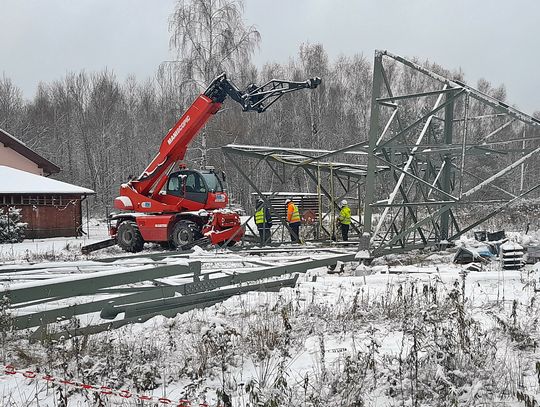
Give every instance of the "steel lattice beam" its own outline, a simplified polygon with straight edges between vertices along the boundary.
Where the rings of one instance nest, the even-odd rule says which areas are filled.
[[[368,147],[364,150],[368,155],[365,208],[365,229],[373,232],[372,243],[376,253],[388,252],[430,246],[458,237],[495,215],[518,199],[537,191],[535,180],[527,180],[529,189],[511,193],[503,182],[514,170],[537,158],[540,153],[540,121],[510,106],[463,83],[446,78],[414,62],[386,51],[375,51],[371,113]],[[394,64],[393,70],[412,70],[412,74],[424,78],[422,82],[432,89],[417,89],[408,93],[403,91],[403,83],[393,83],[384,68],[387,62]],[[459,214],[460,209],[472,205],[496,206],[478,219],[463,219]],[[534,133],[520,138],[515,136],[523,129],[528,128]],[[391,170],[386,173],[376,172],[375,162]],[[483,198],[490,190],[504,192],[488,199]],[[471,134],[472,122],[483,124]],[[372,226],[374,213],[380,215],[376,227]],[[497,161],[489,161],[489,157],[495,155],[502,157]],[[477,170],[479,163],[484,163],[482,170],[485,174]],[[400,85],[402,89],[397,97],[394,92]],[[476,114],[478,107],[483,106],[482,114]],[[476,107],[471,106],[470,99],[475,99]],[[526,174],[522,171],[522,179]]]

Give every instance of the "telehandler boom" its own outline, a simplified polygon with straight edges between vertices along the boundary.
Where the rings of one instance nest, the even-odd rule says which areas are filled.
[[[175,166],[183,160],[190,143],[212,116],[218,112],[227,97],[239,103],[244,111],[264,112],[284,94],[303,89],[314,89],[321,83],[321,79],[317,77],[301,82],[278,80],[271,80],[261,86],[249,85],[245,91],[241,91],[222,73],[208,87],[193,103],[163,139],[158,154],[138,177],[123,184],[120,189],[120,196],[114,200],[114,207],[123,211],[112,215],[109,230],[110,237],[124,250],[130,252],[140,252],[145,242],[156,242],[165,247],[176,248],[184,246],[205,237],[211,244],[235,243],[240,240],[244,234],[238,214],[228,209],[228,197],[221,180],[213,170],[190,170],[180,163],[180,170],[174,171]]]

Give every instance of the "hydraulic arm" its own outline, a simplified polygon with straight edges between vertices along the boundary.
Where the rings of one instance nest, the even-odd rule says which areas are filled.
[[[211,244],[233,244],[242,238],[244,231],[238,214],[227,209],[228,197],[219,179],[213,171],[182,168],[173,171],[175,164],[184,159],[189,144],[211,117],[218,112],[227,96],[241,105],[244,111],[263,112],[285,94],[302,89],[315,89],[321,82],[321,78],[314,78],[301,82],[278,80],[271,80],[261,86],[249,85],[245,91],[241,91],[221,73],[193,103],[163,139],[158,153],[138,178],[122,185],[120,189],[120,196],[115,199],[114,206],[124,212],[112,215],[109,231],[112,238],[127,252],[138,252],[142,250],[145,242],[155,242],[167,247],[182,247],[205,239]]]
[[[161,144],[158,154],[137,179],[130,182],[130,186],[138,193],[146,197],[155,198],[168,178],[165,175],[172,165],[184,158],[188,145],[210,118],[214,114],[218,112],[227,96],[241,105],[244,111],[254,111],[260,113],[264,112],[284,94],[307,88],[314,89],[321,83],[321,79],[317,77],[301,82],[278,80],[271,80],[261,86],[251,85],[244,91],[240,91],[223,73],[215,79],[208,87],[195,101],[167,134]]]

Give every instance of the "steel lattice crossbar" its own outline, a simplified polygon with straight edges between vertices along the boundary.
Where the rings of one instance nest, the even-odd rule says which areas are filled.
[[[539,189],[538,179],[528,174],[526,165],[539,157],[540,149],[540,121],[504,103],[457,80],[450,80],[414,62],[385,51],[375,51],[373,83],[366,181],[365,215],[365,229],[371,231],[376,253],[425,247],[457,238],[526,196]],[[377,169],[382,165],[391,169],[382,175]],[[406,76],[408,81],[398,80]]]
[[[253,172],[258,169],[262,163],[266,164],[271,175],[276,178],[280,187],[272,191],[273,195],[283,194],[290,178],[297,170],[301,170],[312,183],[313,189],[319,197],[319,205],[318,212],[320,216],[315,226],[314,240],[327,240],[336,234],[332,229],[335,222],[328,219],[340,211],[338,204],[342,198],[357,201],[360,209],[360,196],[367,173],[367,140],[338,150],[309,149],[305,148],[290,148],[270,146],[230,145],[222,147],[222,151],[244,179],[260,198],[264,200],[276,218],[280,221],[284,228],[288,228],[288,223],[280,214],[280,209],[274,207],[268,194],[254,181]],[[361,234],[361,224],[359,220],[353,219],[352,230],[353,235],[357,236]],[[239,165],[239,158],[255,161],[250,171],[246,170],[249,166]],[[375,172],[384,172],[389,170],[388,166],[378,165]]]

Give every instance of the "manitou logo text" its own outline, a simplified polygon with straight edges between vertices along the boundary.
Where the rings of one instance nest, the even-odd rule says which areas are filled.
[[[169,138],[167,141],[168,145],[171,145],[178,135],[185,127],[190,120],[190,116],[186,116],[186,117],[178,127]]]

